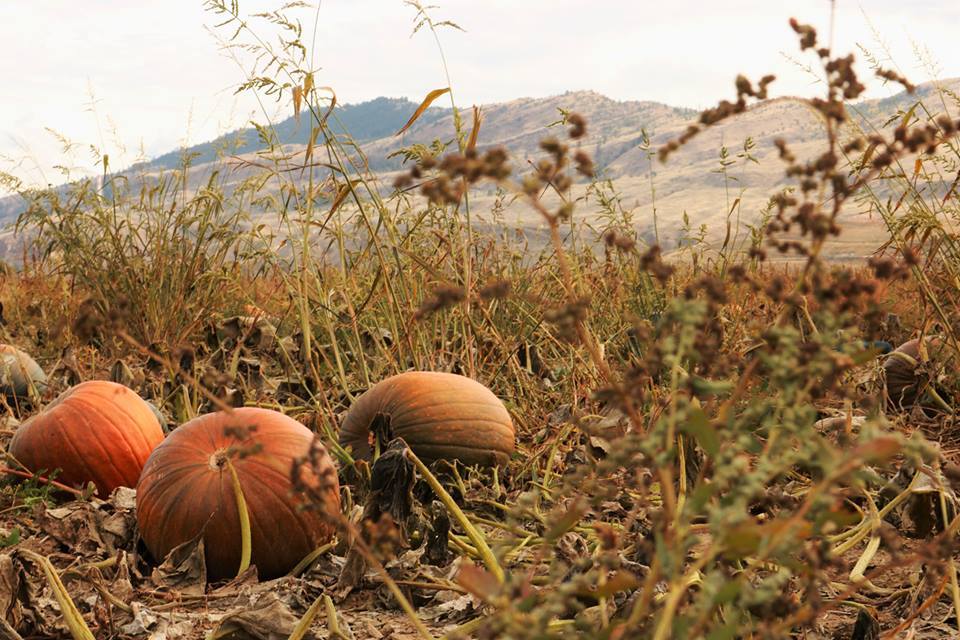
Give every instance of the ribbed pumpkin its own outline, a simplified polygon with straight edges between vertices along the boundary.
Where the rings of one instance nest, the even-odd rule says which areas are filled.
[[[137,518],[140,535],[156,561],[161,561],[174,548],[203,534],[208,576],[217,581],[237,574],[241,557],[241,532],[238,508],[231,475],[225,460],[229,458],[238,476],[250,518],[252,561],[262,579],[283,576],[308,554],[331,538],[335,529],[322,512],[339,513],[340,503],[336,468],[326,451],[319,445],[314,445],[312,432],[293,419],[273,410],[246,407],[200,416],[175,429],[149,457],[137,486]],[[319,451],[315,467],[300,466],[300,477],[324,496],[324,504],[307,509],[303,495],[295,494],[291,478],[294,462],[308,454],[313,446]]]
[[[487,466],[503,464],[508,460],[515,448],[515,431],[509,414],[501,401],[485,386],[467,377],[441,372],[406,372],[383,380],[361,395],[345,415],[340,429],[339,444],[351,448],[355,457],[369,459],[372,454],[373,434],[371,429],[379,420],[387,425],[391,437],[402,437],[418,457],[427,462],[443,459]]]
[[[887,392],[890,402],[896,407],[909,408],[920,401],[923,405],[921,394],[931,383],[926,374],[916,371],[921,361],[919,339],[913,339],[903,344],[888,355],[883,365]],[[947,346],[939,337],[931,336],[925,339],[926,352],[928,359],[941,366],[954,360]]]
[[[12,345],[0,344],[0,391],[8,397],[29,398],[29,389],[32,383],[38,394],[42,394],[47,388],[47,379],[43,370],[30,355]]]
[[[11,441],[10,450],[14,457],[34,472],[60,470],[56,480],[69,485],[83,486],[94,481],[99,497],[106,497],[118,486],[134,487],[144,464],[153,449],[163,440],[163,433],[157,420],[145,401],[127,387],[109,381],[88,381],[70,388],[18,428]]]

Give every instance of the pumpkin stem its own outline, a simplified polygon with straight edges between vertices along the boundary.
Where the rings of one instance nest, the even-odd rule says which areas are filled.
[[[223,460],[230,473],[237,504],[240,523],[241,543],[241,557],[237,576],[241,574],[249,568],[251,559],[251,530],[248,509],[238,475],[232,461],[223,454]]]
[[[228,463],[227,449],[221,448],[210,455],[209,464],[212,470],[222,470]]]

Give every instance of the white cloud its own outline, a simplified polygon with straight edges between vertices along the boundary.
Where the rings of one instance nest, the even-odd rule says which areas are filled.
[[[730,94],[736,73],[757,77],[771,71],[777,74],[776,94],[810,93],[810,78],[779,54],[796,52],[795,39],[786,22],[790,14],[816,25],[825,40],[830,13],[828,0],[730,0],[720,3],[702,0],[436,0],[435,18],[456,20],[468,32],[440,31],[458,101],[466,105],[590,88],[619,99],[644,99],[700,108]],[[243,78],[240,70],[217,46],[205,27],[217,21],[195,0],[114,2],[51,0],[26,3],[8,0],[0,5],[0,57],[5,85],[0,105],[0,155],[22,157],[27,146],[44,172],[21,167],[17,173],[33,181],[59,180],[49,167],[60,160],[58,146],[43,129],[49,126],[80,142],[103,145],[117,164],[132,161],[140,144],[152,156],[187,140],[196,142],[241,125],[260,108],[250,96],[233,97],[232,88]],[[341,101],[356,102],[382,95],[418,98],[445,83],[442,67],[429,32],[410,37],[414,11],[399,0],[323,0],[318,12],[300,11],[308,43],[316,15],[317,84],[334,86]],[[913,39],[923,43],[942,66],[942,77],[960,76],[953,29],[960,18],[960,4],[952,0],[922,0],[908,4],[891,0],[864,0],[864,10],[888,42],[901,70],[917,82],[930,76],[914,56]],[[835,50],[853,50],[858,42],[879,51],[858,3],[837,0]],[[278,6],[269,0],[240,0],[245,14]],[[269,113],[285,115],[290,107],[267,102]],[[89,110],[88,87],[96,95],[96,118]],[[79,163],[91,167],[89,153],[80,153]],[[117,141],[110,131],[108,117],[117,125]],[[129,149],[121,154],[118,141]],[[873,96],[891,92],[881,88]]]

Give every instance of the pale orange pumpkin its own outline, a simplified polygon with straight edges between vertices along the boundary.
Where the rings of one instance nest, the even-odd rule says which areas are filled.
[[[402,437],[417,456],[428,462],[443,459],[487,466],[503,465],[513,453],[515,446],[515,431],[510,415],[504,405],[487,387],[472,379],[451,373],[417,371],[399,374],[379,382],[360,396],[345,415],[340,428],[339,442],[341,446],[349,447],[355,457],[368,459],[372,456],[373,430],[386,429],[388,438]]]

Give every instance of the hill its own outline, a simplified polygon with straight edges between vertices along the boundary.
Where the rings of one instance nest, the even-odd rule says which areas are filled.
[[[741,225],[754,220],[770,196],[783,182],[782,167],[772,140],[780,137],[789,141],[795,154],[804,158],[819,149],[824,135],[818,116],[798,101],[787,98],[770,99],[700,135],[663,165],[650,157],[650,152],[677,135],[696,117],[696,111],[649,101],[617,101],[589,90],[542,98],[525,98],[481,107],[484,116],[479,139],[480,148],[505,145],[515,157],[515,167],[539,155],[539,140],[552,133],[550,126],[558,121],[561,110],[578,111],[587,117],[590,132],[582,145],[593,154],[603,176],[614,179],[622,203],[631,211],[633,221],[646,238],[657,236],[670,248],[682,238],[684,222],[694,230],[705,224],[708,238],[723,234],[728,214],[734,208]],[[356,145],[366,154],[370,168],[382,178],[381,188],[388,192],[392,174],[402,168],[403,161],[395,152],[407,145],[452,140],[454,128],[451,109],[432,107],[402,136],[395,135],[418,106],[409,100],[382,97],[364,103],[336,106],[329,119],[332,135]],[[199,184],[224,162],[233,164],[230,180],[240,181],[249,173],[238,167],[235,159],[253,160],[265,144],[257,130],[251,126],[202,144],[169,152],[123,172],[144,179],[177,166],[185,155],[192,157],[192,180]],[[860,102],[850,108],[862,128],[881,127],[891,115],[905,111],[919,98],[930,98],[938,88],[928,84],[918,88],[918,95],[898,94],[887,98]],[[272,133],[292,157],[303,153],[310,133],[309,114],[301,114],[300,120],[291,117],[273,126]],[[869,251],[874,239],[874,220],[847,221],[853,231],[845,235],[850,247],[836,250],[858,256]],[[19,197],[0,198],[0,223],[10,223],[23,206]],[[527,211],[516,210],[509,220],[523,227],[537,228],[538,220]],[[960,88],[960,78],[941,82],[942,95],[955,96]],[[475,201],[479,212],[493,195],[481,193]],[[588,221],[602,213],[588,207],[580,212]]]

